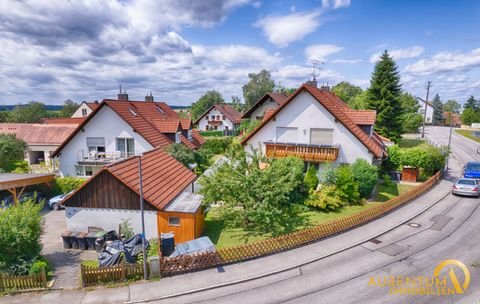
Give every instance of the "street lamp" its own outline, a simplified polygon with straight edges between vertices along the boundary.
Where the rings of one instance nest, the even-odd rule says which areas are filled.
[[[142,236],[143,261],[144,279],[145,280],[147,280],[148,276],[147,275],[147,256],[146,252],[145,233],[144,210],[143,188],[142,178],[143,180],[142,171],[142,161],[141,159],[142,155],[140,155],[139,158],[139,186],[140,202],[141,214]]]

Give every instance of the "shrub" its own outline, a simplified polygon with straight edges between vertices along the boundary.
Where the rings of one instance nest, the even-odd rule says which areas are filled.
[[[53,184],[52,196],[53,195],[58,195],[67,193],[80,187],[85,181],[84,179],[72,177],[65,177],[63,178],[55,178]]]
[[[12,270],[15,266],[22,264],[19,262],[23,261],[27,264],[37,258],[41,250],[40,240],[42,227],[41,225],[42,219],[39,212],[43,208],[43,204],[36,204],[30,200],[26,202],[9,207],[0,211],[0,269]],[[22,271],[28,272],[28,267]]]
[[[13,162],[11,169],[12,169],[11,172],[16,173],[28,173],[29,171],[29,166],[27,161],[23,160],[21,161],[17,161]]]
[[[134,236],[134,232],[132,226],[130,222],[130,219],[124,219],[120,224],[120,228],[121,234],[123,234],[126,239],[128,239]]]
[[[362,159],[358,159],[353,163],[351,167],[352,173],[354,179],[358,184],[360,196],[363,198],[368,198],[372,192],[373,189],[378,179],[378,168],[375,166],[369,164],[366,160]]]
[[[201,131],[200,134],[201,136],[208,137],[222,137],[223,135],[223,131]]]
[[[187,167],[195,162],[194,154],[193,150],[190,149],[184,145],[180,143],[175,143],[168,146],[167,151],[170,155],[185,166]]]
[[[444,167],[445,163],[445,156],[440,149],[430,145],[425,145],[423,146],[406,149],[402,152],[401,157],[401,162],[402,166],[410,166],[422,169],[426,175],[431,176],[436,172]]]
[[[308,199],[305,201],[305,205],[320,209],[322,210],[329,211],[335,210],[342,207],[344,204],[340,196],[340,192],[335,185],[323,185],[319,191],[310,190]]]
[[[318,180],[317,173],[314,167],[315,166],[310,166],[307,171],[304,178],[304,183],[309,190],[311,189],[315,190],[316,189],[318,184]]]
[[[202,149],[203,150],[207,153],[212,155],[217,154],[222,154],[226,152],[229,148],[233,141],[233,137],[216,137],[212,138],[207,138],[205,143],[203,144]]]
[[[37,275],[41,273],[42,271],[43,268],[47,274],[49,266],[46,260],[36,260],[32,265],[29,270],[29,275]]]
[[[383,181],[383,183],[386,187],[390,187],[394,184],[393,183],[391,179],[390,175],[386,174],[385,173],[382,177]]]
[[[328,164],[328,165],[323,166],[323,170],[319,170],[318,176],[319,178],[319,183],[323,185],[334,185],[335,183],[335,171],[332,165]]]
[[[347,165],[342,165],[335,170],[335,184],[339,192],[339,195],[342,201],[346,202],[350,204],[358,203],[360,201],[359,184],[354,180],[351,168]]]

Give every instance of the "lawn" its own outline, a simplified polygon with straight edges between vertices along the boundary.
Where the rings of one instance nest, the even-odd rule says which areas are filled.
[[[377,194],[375,200],[377,202],[384,202],[392,198],[410,190],[416,187],[415,185],[400,184],[396,183],[392,183],[392,185],[388,186],[383,185],[383,184],[378,186],[378,189]]]
[[[474,136],[473,131],[469,130],[456,130],[454,131],[461,135],[468,138],[473,140],[477,142],[480,142],[480,138]]]
[[[227,228],[221,219],[217,208],[212,208],[208,213],[205,222],[205,228],[204,235],[208,236],[217,247],[219,248],[243,244],[272,237],[270,234],[265,234],[259,235],[241,228]],[[350,215],[370,207],[380,204],[378,201],[364,205],[346,206],[339,210],[330,212],[310,211],[302,213],[299,217],[304,219],[305,224],[301,224],[296,227],[297,230],[313,226],[342,217]]]
[[[423,140],[402,138],[399,142],[398,145],[400,148],[410,148],[418,146],[423,144],[426,142]]]

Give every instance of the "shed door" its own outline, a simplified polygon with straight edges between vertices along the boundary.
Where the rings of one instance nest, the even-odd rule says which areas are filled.
[[[280,143],[297,143],[297,134],[298,128],[292,127],[277,127],[276,130],[276,141]]]

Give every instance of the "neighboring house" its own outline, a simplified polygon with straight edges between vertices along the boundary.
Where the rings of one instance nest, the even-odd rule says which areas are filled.
[[[48,166],[53,165],[51,161],[51,155],[62,143],[66,139],[74,132],[77,126],[76,124],[57,124],[53,125],[45,124],[28,124],[6,123],[0,123],[0,133],[5,134],[15,134],[17,138],[21,139],[27,143],[27,149],[25,152],[25,158],[31,166],[32,165],[43,163]]]
[[[70,124],[77,125],[81,123],[85,120],[86,117],[75,117],[73,118],[43,118],[41,122],[44,124]]]
[[[242,119],[262,120],[267,113],[277,108],[283,104],[288,98],[286,94],[272,93],[267,93],[261,98],[249,109],[242,115]]]
[[[433,116],[434,110],[433,104],[429,101],[428,103],[427,101],[427,107],[425,119],[425,123],[428,124],[432,124],[433,120]],[[419,112],[422,116],[425,114],[425,103],[423,100],[417,99],[420,105]]]
[[[454,127],[458,128],[461,127],[461,119],[460,115],[456,113],[452,113],[447,111],[444,111],[443,114],[443,124],[446,126],[450,126],[450,124]],[[450,119],[450,115],[451,117],[451,122]]]
[[[379,162],[386,154],[384,141],[373,130],[377,112],[369,110],[353,110],[332,92],[304,84],[279,107],[265,118],[259,126],[244,138],[242,142],[247,152],[251,152],[251,148],[260,148],[262,153],[268,157],[276,157],[297,156],[309,163],[316,164],[327,162],[336,164],[351,163],[358,159],[365,159],[371,164]]]
[[[98,101],[92,102],[87,102],[83,101],[77,110],[73,113],[71,117],[74,118],[86,117],[92,113],[95,109],[99,107],[99,105]]]
[[[76,129],[52,155],[58,156],[60,163],[60,176],[90,177],[106,164],[140,154],[158,147],[166,148],[173,143],[181,143],[192,149],[197,149],[205,142],[197,131],[192,129],[191,120],[182,118],[164,102],[153,102],[153,96],[146,96],[146,101],[129,101],[127,94],[119,94],[119,100],[105,99]]]
[[[159,233],[174,232],[176,243],[183,242],[197,238],[202,232],[204,224],[204,214],[201,204],[202,196],[193,193],[193,184],[197,177],[194,173],[161,149],[161,147],[144,153],[141,157],[142,169],[142,184],[144,203],[144,213],[146,237],[158,239]],[[86,232],[94,228],[100,228],[104,230],[118,230],[119,226],[123,221],[128,220],[135,234],[141,232],[140,194],[139,185],[139,156],[134,156],[125,160],[107,165],[100,170],[77,190],[65,199],[62,204],[66,207],[66,217],[67,229],[71,231]]]
[[[237,112],[231,105],[225,104],[216,104],[211,107],[194,123],[199,131],[226,131],[226,132],[238,130],[239,126],[241,122],[241,113]]]

